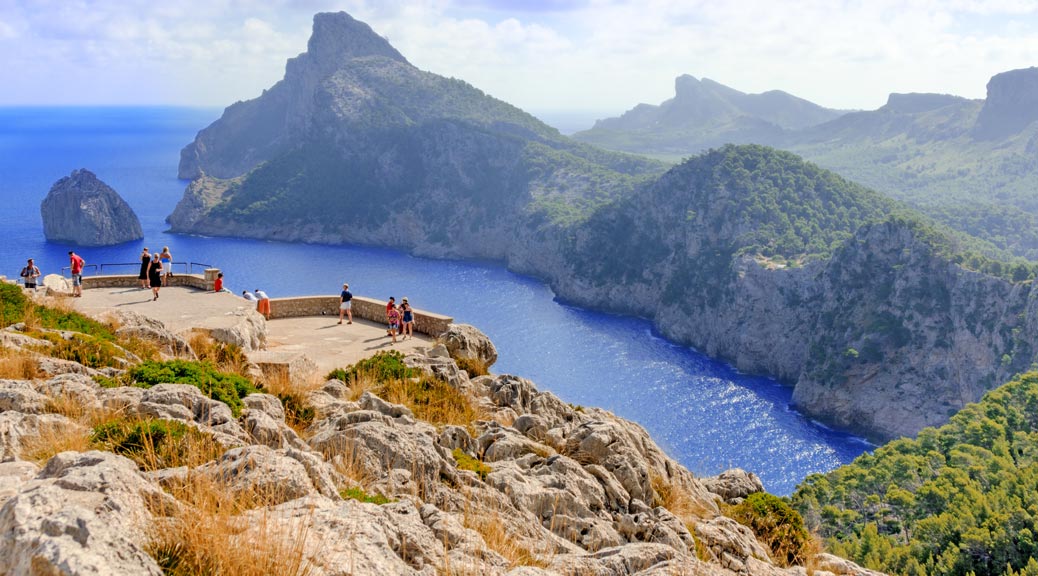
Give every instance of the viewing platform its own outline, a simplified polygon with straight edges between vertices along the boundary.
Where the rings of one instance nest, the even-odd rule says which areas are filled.
[[[265,320],[256,310],[256,304],[230,292],[212,292],[212,283],[215,273],[207,270],[207,274],[177,274],[170,279],[170,286],[161,288],[158,300],[152,300],[152,289],[140,288],[137,275],[110,275],[84,276],[82,297],[68,299],[76,309],[91,316],[99,317],[111,311],[132,311],[160,321],[172,332],[184,335],[197,331],[208,333],[218,340],[226,341],[244,337],[251,344],[243,346],[250,359],[266,370],[295,369],[307,363],[303,356],[316,366],[316,373],[322,376],[333,369],[349,365],[383,350],[395,349],[405,353],[421,347],[429,348],[454,318],[415,309],[415,336],[404,341],[399,334],[395,345],[387,334],[385,301],[357,296],[352,299],[353,324],[338,324],[339,295],[274,298],[270,300],[270,320]],[[248,331],[257,332],[255,339],[242,333]],[[52,292],[63,292],[50,286]]]

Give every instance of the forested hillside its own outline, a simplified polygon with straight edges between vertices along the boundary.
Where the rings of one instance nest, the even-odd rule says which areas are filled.
[[[828,474],[810,476],[798,489],[793,499],[810,527],[822,535],[831,550],[871,568],[894,574],[917,575],[964,575],[1038,574],[1038,449],[1038,373],[1029,372],[987,394],[981,402],[967,406],[942,427],[923,429],[915,439],[899,439]]]

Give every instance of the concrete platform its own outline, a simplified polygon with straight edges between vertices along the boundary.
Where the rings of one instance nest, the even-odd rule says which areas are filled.
[[[417,333],[414,338],[392,344],[384,325],[365,320],[355,319],[353,324],[337,324],[338,317],[329,315],[277,319],[266,322],[267,351],[255,351],[256,361],[270,361],[276,357],[291,358],[301,352],[316,364],[319,375],[323,375],[335,368],[344,367],[383,350],[396,349],[404,352],[432,345],[432,338]],[[110,310],[130,310],[161,321],[174,333],[184,333],[196,328],[208,329],[229,328],[240,322],[242,313],[255,308],[255,304],[230,293],[211,293],[190,287],[162,287],[158,301],[153,301],[151,290],[123,287],[86,289],[81,298],[68,298],[77,310],[96,317]]]

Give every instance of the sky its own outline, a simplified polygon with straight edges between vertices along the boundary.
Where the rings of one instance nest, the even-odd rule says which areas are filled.
[[[0,0],[0,105],[170,105],[221,106],[255,97],[283,76],[285,60],[305,50],[314,12],[343,10],[371,25],[416,66],[439,74],[462,79],[492,95],[530,111],[617,113],[641,103],[658,103],[672,96],[674,77],[683,74],[709,78],[745,92],[781,89],[831,108],[873,109],[882,105],[890,92],[939,92],[983,99],[988,78],[1001,71],[1038,65],[1038,0],[421,0],[417,1],[311,0]]]

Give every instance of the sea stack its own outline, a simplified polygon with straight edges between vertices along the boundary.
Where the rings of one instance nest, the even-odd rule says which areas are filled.
[[[45,237],[50,241],[61,241],[80,246],[108,246],[139,239],[144,236],[138,217],[118,193],[87,169],[78,169],[55,183],[42,203],[41,208]]]

